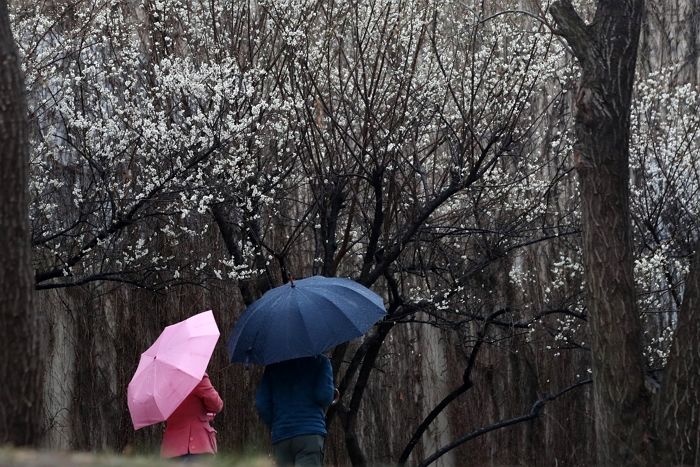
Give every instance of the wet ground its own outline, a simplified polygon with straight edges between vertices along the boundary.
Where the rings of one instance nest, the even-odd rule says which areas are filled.
[[[165,461],[156,457],[132,456],[125,456],[77,452],[47,451],[37,451],[33,450],[0,448],[0,466],[37,467],[85,467],[89,466],[102,467],[140,467],[160,467],[182,465],[182,462]],[[206,460],[186,464],[193,466],[199,465],[216,467],[220,466],[241,467],[274,467],[270,459],[260,458],[250,458],[238,459],[227,456],[217,456]]]

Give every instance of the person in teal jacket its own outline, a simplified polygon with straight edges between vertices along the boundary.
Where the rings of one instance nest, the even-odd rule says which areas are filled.
[[[279,467],[312,467],[322,466],[324,445],[327,433],[325,419],[326,410],[333,401],[335,390],[330,360],[323,355],[279,362],[266,366],[262,379],[257,389],[255,401],[257,410],[261,418],[270,429],[274,458]]]

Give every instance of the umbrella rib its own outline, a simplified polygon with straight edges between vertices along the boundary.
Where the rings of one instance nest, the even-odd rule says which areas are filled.
[[[200,375],[194,374],[186,370],[168,362],[165,360],[160,360],[160,362],[171,367],[177,371],[192,377],[193,378],[197,379],[201,379],[203,375]]]
[[[303,324],[304,324],[303,328],[306,334],[307,340],[312,348],[314,348],[314,342],[311,337],[304,314],[298,306],[297,308],[297,312],[300,317]],[[308,298],[304,290],[298,289],[298,293],[306,298]],[[299,300],[295,298],[298,305]]]
[[[162,360],[158,360],[160,366],[167,366],[177,371],[185,374],[192,377],[193,379],[197,379],[197,376],[191,374],[181,369],[166,361]],[[159,398],[155,397],[153,399],[154,403],[163,417],[166,418],[171,415],[169,414],[166,416],[161,408],[158,403]],[[156,382],[157,378],[153,378],[153,394],[157,393],[156,392]]]
[[[318,295],[318,299],[319,298],[325,301],[331,305],[331,306],[339,311],[339,315],[355,329],[361,336],[365,332],[357,326],[343,311],[343,309],[329,299],[322,295]]]
[[[368,300],[379,308],[384,309],[384,303],[382,297],[377,294],[369,289],[368,290],[380,300],[381,304],[376,302],[366,295],[359,291],[353,288],[344,286],[337,284],[333,284],[325,286],[314,286],[313,289],[323,290],[327,290],[337,288],[345,292],[350,292],[364,300]]]
[[[157,380],[157,377],[153,377],[152,382],[152,390],[151,394],[153,399],[153,403],[157,409],[161,417],[161,418],[166,419],[171,414],[165,415],[164,410],[160,407],[159,402],[158,403],[159,399],[160,398],[156,397],[157,392],[157,388],[156,384]]]
[[[255,350],[255,345],[257,341],[263,342],[267,341],[268,334],[271,326],[266,326],[261,329],[257,329],[250,345]],[[274,309],[274,306],[280,301],[284,299],[284,295],[281,294],[277,297],[273,298],[273,301],[267,306],[260,309],[269,315],[269,310]],[[266,316],[265,319],[261,319],[261,323],[269,319],[269,316]],[[243,349],[244,353],[247,352],[247,349]]]
[[[167,419],[170,414],[166,415],[164,410],[160,407],[159,402],[159,398],[155,397],[157,390],[156,383],[158,379],[156,375],[153,379],[152,388],[153,402],[157,409],[163,419]],[[169,363],[159,360],[158,366],[168,366],[173,367]]]

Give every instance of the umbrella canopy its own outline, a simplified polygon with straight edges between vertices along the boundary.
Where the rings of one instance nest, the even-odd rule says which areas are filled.
[[[371,290],[349,279],[315,276],[294,281],[268,291],[259,299],[249,306],[235,325],[227,345],[231,361],[266,365],[277,362],[302,357],[317,355],[339,344],[360,336],[387,313],[382,298]]]
[[[220,334],[211,310],[198,314],[178,323],[166,327],[151,347],[142,354],[138,367],[128,386],[127,396],[129,409],[135,430],[166,420],[202,379]]]

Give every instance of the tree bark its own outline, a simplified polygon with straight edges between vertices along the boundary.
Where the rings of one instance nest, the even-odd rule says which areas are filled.
[[[592,366],[594,385],[594,409],[598,464],[602,466],[640,465],[645,463],[648,450],[649,395],[646,390],[640,323],[634,284],[629,198],[629,154],[630,108],[644,0],[598,0],[594,20],[589,26],[579,17],[569,0],[554,2],[550,10],[562,35],[572,49],[582,69],[575,105],[576,142],[574,148],[574,158],[579,179],[582,208],[583,248],[587,303],[592,344]]]
[[[32,306],[32,295],[34,287],[34,275],[32,267],[28,210],[28,136],[27,113],[23,79],[19,63],[18,53],[11,30],[6,0],[0,0],[0,146],[2,153],[0,164],[0,342],[2,347],[0,365],[0,445],[7,443],[18,445],[37,445],[43,433],[43,356],[40,346],[41,335],[37,315]]]
[[[368,464],[365,453],[359,442],[356,424],[361,402],[368,384],[370,376],[379,353],[382,348],[384,341],[393,327],[395,323],[387,322],[382,322],[378,326],[374,335],[371,337],[372,341],[364,357],[353,391],[347,414],[343,419],[343,426],[347,452],[353,467],[366,467]]]
[[[684,296],[676,326],[676,330],[671,347],[655,412],[658,461],[659,465],[700,465],[700,414],[698,410],[700,404],[700,242],[698,242],[685,287]]]

